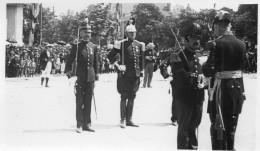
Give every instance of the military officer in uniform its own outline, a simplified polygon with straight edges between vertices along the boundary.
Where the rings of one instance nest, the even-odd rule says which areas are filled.
[[[91,109],[92,99],[94,87],[94,83],[99,77],[99,64],[97,50],[97,46],[90,42],[92,30],[91,32],[91,26],[89,26],[88,21],[85,22],[83,22],[79,28],[79,35],[82,39],[80,43],[74,44],[66,62],[65,71],[68,77],[72,77],[72,65],[77,55],[77,64],[76,73],[77,79],[75,84],[76,106],[76,113],[77,127],[76,132],[80,133],[84,130],[94,132],[94,131],[91,127]]]
[[[52,59],[53,57],[50,51],[52,46],[48,45],[46,46],[46,50],[42,51],[39,58],[40,59],[40,63],[41,77],[41,86],[43,86],[44,80],[45,78],[46,80],[45,87],[49,87],[48,83],[49,81],[50,76],[52,68],[53,67],[48,64],[52,64]]]
[[[111,63],[112,63],[116,66],[118,70],[117,87],[118,92],[121,94],[120,111],[121,118],[120,125],[122,129],[128,126],[138,127],[138,125],[134,124],[132,121],[133,110],[134,104],[134,100],[136,96],[136,92],[138,91],[140,83],[140,79],[143,75],[143,66],[144,60],[143,53],[145,49],[145,44],[136,40],[135,41],[136,33],[136,29],[133,23],[134,19],[131,18],[128,23],[125,29],[127,38],[120,41],[116,41],[113,49],[109,53],[107,57]],[[117,54],[120,54],[120,60],[117,60]]]
[[[172,68],[172,77],[167,71],[167,63],[160,66],[161,72],[164,78],[169,78],[173,79],[172,83],[174,91],[174,98],[176,101],[178,109],[178,124],[177,147],[179,149],[198,149],[198,142],[196,132],[201,121],[202,115],[202,110],[204,98],[204,87],[202,81],[202,75],[201,66],[199,62],[198,53],[199,48],[200,50],[200,42],[201,28],[199,24],[193,23],[187,23],[183,29],[180,33],[185,39],[185,47],[183,51],[179,53],[180,61],[176,60],[177,63],[174,63],[178,66]]]
[[[209,57],[205,64],[203,66],[203,72],[206,77],[211,77],[209,84],[209,95],[208,112],[210,116],[211,124],[210,133],[211,131],[212,150],[234,150],[234,145],[235,135],[238,119],[241,112],[243,103],[245,99],[244,92],[244,87],[242,75],[243,64],[244,62],[246,50],[246,43],[234,36],[231,30],[231,15],[227,12],[222,10],[217,13],[213,22],[213,27],[214,35],[216,38],[215,40],[208,43],[209,48],[211,49]]]
[[[171,82],[170,83],[172,90],[172,102],[171,111],[172,115],[171,117],[172,125],[177,126],[178,116],[178,110],[177,103],[175,97],[176,93],[175,95],[176,90],[175,86],[176,86],[173,80],[172,76],[177,74],[176,73],[181,67],[182,69],[182,64],[181,60],[179,56],[180,51],[176,46],[173,51],[174,52],[171,52],[169,57],[166,58],[166,60],[164,60],[160,66],[160,70],[162,75],[165,76],[165,74],[169,74],[168,75],[170,78],[167,79]],[[169,73],[165,73],[169,71],[167,69],[169,65],[171,68],[171,73]]]
[[[145,68],[144,75],[143,88],[147,87],[146,86],[146,84],[148,88],[151,88],[151,83],[153,75],[154,70],[154,66],[156,57],[156,53],[154,49],[155,45],[153,43],[149,43],[147,46],[148,49],[144,52],[145,63],[145,67],[143,68]],[[147,80],[148,78],[148,82],[147,84]]]

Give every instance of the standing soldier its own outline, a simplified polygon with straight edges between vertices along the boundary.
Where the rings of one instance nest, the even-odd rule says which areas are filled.
[[[114,47],[107,56],[110,62],[114,64],[118,69],[117,89],[121,96],[120,111],[121,119],[120,124],[121,128],[125,128],[126,126],[130,126],[139,127],[132,122],[132,117],[134,104],[134,100],[136,96],[136,92],[138,91],[140,83],[140,79],[143,75],[143,65],[144,61],[143,52],[145,49],[145,44],[136,40],[135,41],[136,33],[136,29],[133,23],[134,19],[130,19],[125,29],[127,38],[120,41],[116,41]],[[120,61],[117,61],[117,54],[120,54]]]
[[[52,69],[47,66],[48,62],[51,62],[52,58],[52,55],[50,51],[51,47],[50,45],[48,46],[47,44],[46,49],[47,50],[42,51],[40,55],[40,61],[41,77],[41,86],[43,86],[44,80],[45,78],[46,80],[46,82],[45,87],[49,87],[48,83],[49,81],[51,70]]]
[[[154,65],[155,61],[156,53],[154,49],[155,45],[152,43],[150,43],[147,45],[148,49],[144,52],[145,64],[145,68],[144,75],[143,88],[145,88],[147,84],[148,88],[151,88],[151,83],[153,75],[154,69]],[[147,79],[148,79],[148,83],[147,83]]]
[[[210,83],[211,87],[210,88],[210,93],[208,107],[208,112],[210,116],[211,126],[210,133],[211,131],[212,150],[234,150],[234,142],[236,129],[239,115],[241,112],[243,103],[245,99],[244,92],[244,87],[242,75],[243,64],[245,59],[246,47],[245,43],[241,40],[235,37],[230,29],[231,27],[231,17],[229,13],[221,10],[217,14],[213,22],[213,27],[214,35],[218,38],[213,42],[207,44],[213,46],[208,59],[203,66],[203,72],[206,77],[212,77]]]
[[[77,127],[76,132],[80,133],[84,130],[92,132],[96,132],[91,128],[91,108],[94,85],[95,80],[98,80],[99,76],[99,67],[97,50],[97,46],[90,42],[92,30],[91,32],[91,26],[88,25],[88,21],[85,22],[79,27],[79,35],[82,39],[80,43],[73,45],[72,49],[67,59],[65,67],[65,71],[66,75],[70,78],[74,74],[72,67],[74,60],[77,61],[77,65],[76,72],[77,80],[75,84],[76,106],[76,113]]]
[[[161,72],[164,78],[174,78],[173,79],[172,83],[174,91],[174,98],[176,101],[178,109],[178,125],[177,148],[180,149],[198,149],[198,142],[196,134],[196,130],[201,122],[202,114],[202,110],[204,98],[204,93],[203,84],[200,84],[202,75],[201,69],[201,65],[199,63],[198,52],[197,52],[200,48],[200,42],[201,28],[198,24],[190,22],[186,24],[180,34],[185,37],[185,48],[179,53],[180,61],[176,60],[177,67],[173,67],[172,70],[173,75],[170,77],[167,71],[167,65],[161,65]],[[173,70],[176,69],[176,71]]]
[[[173,80],[172,76],[176,75],[177,71],[183,67],[181,60],[179,56],[180,51],[177,51],[180,49],[175,48],[174,50],[166,60],[164,60],[160,66],[160,68],[162,76],[166,77],[169,76],[170,78],[168,79],[170,82],[172,90],[172,101],[171,114],[172,112],[171,120],[173,125],[175,126],[177,125],[178,115],[178,109],[176,99],[175,100],[176,85]],[[169,65],[171,68],[171,73],[166,73],[168,72],[167,68],[168,68]]]

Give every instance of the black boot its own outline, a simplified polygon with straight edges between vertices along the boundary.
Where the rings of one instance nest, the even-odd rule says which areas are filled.
[[[121,118],[120,125],[121,128],[125,128],[126,126],[126,99],[121,99],[120,106],[120,114]]]
[[[90,123],[85,126],[83,128],[84,131],[95,132],[95,129],[94,131],[91,127],[90,129],[91,125]]]
[[[49,79],[50,78],[46,78],[46,83],[45,87],[49,87],[48,83]]]
[[[41,81],[41,86],[43,86],[44,78],[42,76]]]

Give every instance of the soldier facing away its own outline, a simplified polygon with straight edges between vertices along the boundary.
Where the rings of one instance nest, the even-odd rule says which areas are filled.
[[[216,40],[209,43],[208,44],[212,50],[210,52],[209,58],[203,66],[203,72],[206,77],[212,77],[210,81],[210,93],[208,107],[208,112],[210,116],[211,126],[210,131],[211,135],[212,147],[213,150],[234,150],[234,146],[235,134],[239,115],[241,112],[243,103],[245,99],[244,92],[244,87],[242,75],[242,70],[243,68],[246,50],[246,46],[244,42],[234,36],[231,30],[231,16],[228,12],[224,11],[219,11],[216,16],[213,22],[213,27],[214,35],[217,37]]]

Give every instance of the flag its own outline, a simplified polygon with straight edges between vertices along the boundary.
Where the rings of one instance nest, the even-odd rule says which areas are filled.
[[[32,16],[33,14],[34,18],[37,18],[38,15],[40,10],[40,5],[37,3],[33,3],[32,6]]]

